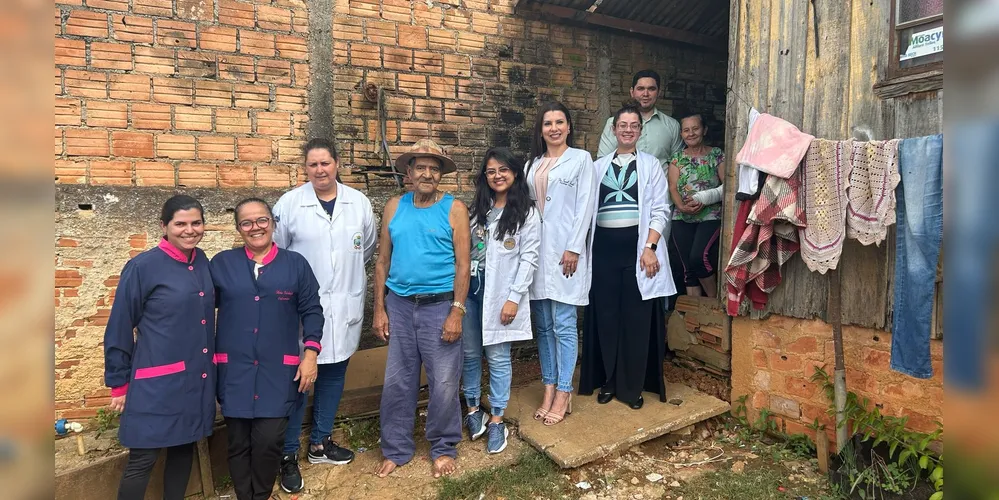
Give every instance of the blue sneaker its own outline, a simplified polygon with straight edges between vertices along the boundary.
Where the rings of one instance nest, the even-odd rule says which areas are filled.
[[[473,413],[466,414],[465,419],[465,424],[469,432],[470,440],[474,440],[482,436],[486,432],[489,416],[481,408]]]
[[[504,422],[497,423],[488,423],[487,452],[490,454],[496,454],[501,452],[507,447],[507,439],[509,432]]]

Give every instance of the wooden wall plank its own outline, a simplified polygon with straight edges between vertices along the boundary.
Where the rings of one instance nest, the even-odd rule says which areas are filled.
[[[744,140],[745,133],[737,140],[739,123],[746,123],[748,115],[748,106],[731,91],[740,88],[741,66],[743,59],[741,55],[743,45],[741,41],[743,4],[741,0],[732,0],[730,4],[729,21],[729,51],[727,84],[725,132],[726,156],[725,185],[723,206],[729,210],[723,210],[722,235],[719,250],[719,269],[725,269],[731,250],[731,242],[734,229],[735,195],[737,188],[737,172],[735,157]],[[726,281],[720,277],[718,298],[723,305],[726,299]]]

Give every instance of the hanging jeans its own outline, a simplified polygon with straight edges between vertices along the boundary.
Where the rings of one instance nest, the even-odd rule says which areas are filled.
[[[894,370],[918,378],[931,378],[930,341],[937,266],[942,238],[943,215],[942,186],[942,160],[943,144],[941,135],[904,139],[899,145],[899,167],[902,180],[896,191],[897,205],[896,249],[891,357],[890,367]]]

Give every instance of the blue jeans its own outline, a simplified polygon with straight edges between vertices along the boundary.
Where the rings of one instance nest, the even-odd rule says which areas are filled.
[[[502,417],[509,400],[512,377],[511,342],[505,342],[483,347],[482,330],[482,305],[484,280],[481,275],[471,278],[468,298],[465,303],[467,312],[462,321],[463,370],[462,379],[462,389],[468,407],[478,407],[481,394],[481,365],[483,349],[487,359],[489,371],[489,398],[492,415]]]
[[[931,322],[938,261],[942,237],[943,221],[942,162],[943,144],[941,135],[904,139],[899,145],[899,163],[901,182],[896,190],[897,206],[896,249],[891,357],[890,365],[892,369],[917,378],[930,378],[932,374],[930,351]]]
[[[321,444],[323,438],[331,434],[332,428],[344,388],[345,376],[349,359],[338,363],[326,364],[319,364],[317,378],[314,384],[313,413],[313,421],[310,434],[310,444],[315,445]],[[283,451],[284,455],[296,454],[299,448],[299,438],[303,423],[307,399],[304,395],[300,399],[300,403],[289,418],[285,438]]]
[[[578,345],[577,322],[577,306],[546,299],[530,301],[533,320],[537,328],[538,341],[538,351],[540,360],[543,384],[548,385],[555,384],[558,391],[573,392],[572,379],[577,359]]]

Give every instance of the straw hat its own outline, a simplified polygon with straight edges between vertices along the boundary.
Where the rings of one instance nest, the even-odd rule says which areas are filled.
[[[456,171],[456,165],[452,159],[445,155],[442,147],[434,141],[430,139],[421,139],[413,144],[409,151],[399,156],[395,163],[395,168],[398,173],[406,174],[410,161],[415,158],[422,157],[431,157],[441,161],[441,176]]]

